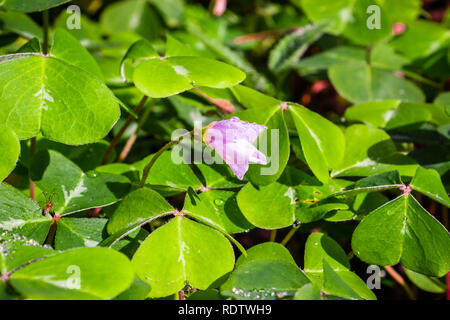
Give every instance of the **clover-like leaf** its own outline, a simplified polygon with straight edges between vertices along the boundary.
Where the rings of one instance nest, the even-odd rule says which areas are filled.
[[[0,99],[0,120],[17,134],[20,139],[26,139],[35,136],[39,133],[52,140],[73,145],[90,143],[99,140],[105,136],[117,120],[120,112],[117,100],[109,89],[104,85],[95,72],[94,63],[86,64],[89,60],[85,49],[78,43],[73,42],[74,38],[65,31],[55,33],[53,48],[48,55],[37,53],[21,53],[0,57],[0,89],[4,92]],[[85,71],[85,67],[90,67],[90,71]],[[70,51],[65,50],[70,47]],[[80,68],[81,63],[84,68]]]
[[[211,190],[200,193],[198,195],[193,192],[188,193],[186,197],[183,212],[190,216],[225,233],[234,233],[248,231],[254,227],[243,215],[238,206],[235,193],[230,191]]]
[[[416,172],[411,183],[412,190],[416,190],[437,201],[450,208],[450,199],[443,185],[439,174],[436,170],[432,169],[426,169],[422,167],[418,167]]]
[[[182,217],[175,217],[170,222],[154,231],[141,246],[134,255],[132,262],[139,277],[151,286],[150,297],[163,297],[174,293],[181,289],[187,284],[193,287],[204,290],[221,277],[232,270],[234,263],[234,254],[231,245],[223,235],[215,230]]]
[[[206,58],[189,56],[177,56],[173,57],[169,57],[163,60],[156,58],[145,61],[139,64],[134,71],[133,81],[138,89],[148,96],[156,98],[166,97],[194,88],[192,87],[203,86],[217,88],[227,88],[242,82],[245,78],[245,73],[238,69],[225,63]],[[157,77],[148,75],[158,75]]]
[[[340,162],[344,155],[345,145],[345,140],[343,132],[336,126],[328,120],[300,105],[292,104],[288,104],[290,113],[297,129],[305,158],[308,165],[319,180],[325,183],[329,180],[329,168]]]
[[[311,281],[321,288],[328,294],[340,296],[344,298],[357,299],[366,299],[371,300],[376,299],[375,295],[369,290],[364,282],[354,273],[350,271],[350,265],[347,257],[344,251],[337,242],[322,233],[313,233],[308,238],[305,248],[305,263],[304,270]]]
[[[123,230],[131,229],[138,225],[142,225],[160,217],[167,215],[175,211],[173,207],[167,203],[165,199],[155,191],[147,188],[143,188],[134,191],[129,194],[122,200],[109,221],[107,229],[109,234],[114,234]]]
[[[331,173],[331,177],[356,176],[367,176],[376,174],[387,171],[398,170],[401,175],[413,176],[417,166],[414,160],[397,152],[394,142],[390,138],[388,134],[382,130],[376,128],[358,124],[348,127],[345,132],[346,146],[346,150],[342,161],[334,167]]]
[[[0,229],[13,232],[34,240],[41,244],[45,241],[52,222],[52,219],[47,215],[43,215],[42,210],[39,205],[20,191],[5,183],[0,183]]]
[[[13,287],[25,297],[37,300],[42,299],[75,300],[110,299],[127,289],[131,285],[134,275],[132,265],[126,256],[114,250],[105,248],[83,248],[71,250],[51,256],[33,263],[13,273],[9,281]]]
[[[286,298],[294,296],[297,290],[310,282],[300,269],[295,265],[284,261],[270,260],[253,260],[241,265],[231,274],[229,285],[231,288],[222,289],[222,295],[232,296],[237,299],[244,300],[274,300],[278,298]]]
[[[267,186],[256,187],[250,183],[245,186],[238,194],[237,198],[237,202],[243,214],[247,220],[257,227],[267,229],[276,229],[289,226],[293,224],[295,220],[295,192],[292,187],[275,182]]]
[[[405,193],[375,210],[364,219],[354,231],[352,239],[352,248],[356,255],[365,262],[380,265],[394,265],[400,262],[408,269],[427,275],[439,277],[446,274],[450,268],[450,253],[448,249],[450,245],[450,235],[446,229],[418,203],[410,193]]]
[[[337,90],[343,97],[352,102],[359,103],[367,102],[377,100],[399,100],[409,102],[422,102],[426,99],[423,93],[414,83],[399,77],[389,71],[373,67],[363,63],[350,62],[331,66],[328,73],[331,81]],[[351,74],[351,79],[347,76]]]
[[[34,240],[18,234],[9,232],[3,232],[0,236],[0,273],[4,275],[23,266],[36,259],[56,254],[58,252],[47,246],[42,246]]]

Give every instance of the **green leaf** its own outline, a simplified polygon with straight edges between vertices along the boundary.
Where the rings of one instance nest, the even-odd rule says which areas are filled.
[[[333,194],[333,196],[340,196],[342,195],[346,197],[356,195],[360,193],[374,192],[387,190],[392,189],[397,189],[404,186],[400,178],[399,171],[393,170],[367,177],[357,181],[356,183],[348,187],[343,190]]]
[[[120,66],[121,74],[124,81],[128,80],[127,79],[125,71],[125,63],[130,60],[134,67],[139,63],[146,60],[153,58],[159,58],[159,56],[149,41],[145,39],[141,39],[131,45],[128,49],[121,61]]]
[[[335,166],[331,174],[332,177],[353,176],[369,176],[387,171],[398,170],[401,176],[413,176],[417,166],[414,160],[397,152],[397,149],[387,133],[379,129],[363,125],[352,125],[345,130],[346,148],[344,156],[339,165]]]
[[[163,197],[153,190],[146,188],[142,188],[128,194],[120,203],[118,207],[109,221],[107,228],[109,234],[113,234],[124,229],[128,229],[137,225],[141,225],[168,214],[173,213],[175,209],[170,205],[166,201]]]
[[[339,46],[320,53],[300,60],[296,65],[297,70],[302,74],[314,73],[319,71],[326,70],[335,64],[340,64],[350,62],[364,63],[366,61],[366,57],[367,53],[363,49],[354,47],[346,46]]]
[[[19,49],[16,53],[28,53],[32,52],[33,53],[37,53],[41,52],[41,46],[38,38],[34,38],[30,40]]]
[[[432,169],[426,169],[419,166],[410,184],[412,189],[420,192],[436,201],[437,201],[450,208],[450,199],[442,183],[441,178],[439,174],[436,170]]]
[[[329,180],[329,175],[328,170],[335,164],[339,163],[344,155],[345,143],[344,135],[340,129],[328,120],[300,105],[294,104],[289,104],[289,111],[295,124],[300,140],[306,161],[311,170],[319,180],[325,183]]]
[[[206,47],[217,55],[220,59],[241,69],[247,74],[246,83],[254,88],[254,89],[272,93],[274,91],[273,86],[265,76],[261,73],[248,61],[237,52],[232,50],[217,39],[206,34],[199,28],[193,24],[188,24],[187,28],[189,32],[197,37]]]
[[[346,254],[336,241],[322,233],[317,232],[311,234],[308,238],[305,246],[304,269],[306,273],[312,273],[323,272],[323,260],[325,260],[332,269],[338,271],[348,270],[350,267]]]
[[[193,49],[182,43],[175,38],[169,34],[167,34],[166,37],[166,50],[165,55],[166,57],[177,56],[195,56],[197,55]]]
[[[327,31],[333,34],[338,34],[342,33],[345,37],[358,44],[363,45],[368,45],[385,39],[389,37],[391,33],[391,23],[389,17],[389,11],[384,9],[385,5],[384,1],[354,0],[339,0],[335,1],[331,0],[324,0],[319,3],[313,0],[305,0],[301,2],[301,6],[308,18],[315,22],[324,22],[328,23]],[[369,29],[368,26],[369,21],[374,13],[367,9],[372,5],[377,5],[379,15],[377,16],[380,24],[380,28],[375,28]]]
[[[295,198],[297,206],[296,211],[296,219],[300,222],[307,223],[319,220],[325,217],[330,212],[338,210],[345,210],[349,208],[347,203],[339,199],[334,198],[332,195],[348,186],[351,182],[339,179],[331,179],[326,183],[322,183],[318,180],[301,171],[294,169],[292,169],[296,177],[295,183],[291,183],[295,186]]]
[[[429,56],[438,50],[448,45],[450,38],[450,31],[437,23],[423,20],[418,20],[409,23],[405,32],[391,41],[389,45],[397,51],[402,53],[411,59],[415,59]]]
[[[403,102],[396,100],[388,100],[384,101],[378,101],[368,102],[353,106],[347,109],[345,115],[348,120],[359,121],[389,130],[406,131],[418,130],[423,123],[428,122],[438,125],[444,125],[450,121],[450,119],[446,114],[441,105],[434,104]]]
[[[50,247],[45,246],[45,247],[39,245],[35,240],[16,234],[7,232],[3,232],[0,236],[0,273],[5,274],[27,264],[36,259],[55,254],[58,253]]]
[[[0,5],[2,7],[8,10],[20,11],[25,12],[29,12],[42,11],[50,8],[55,7],[68,2],[72,0],[34,0],[30,1],[16,0],[4,0]]]
[[[15,133],[11,130],[3,125],[0,125],[0,154],[2,154],[2,159],[0,162],[0,181],[3,181],[11,172],[15,167],[20,154],[20,143]]]
[[[303,0],[301,3],[301,7],[310,20],[314,22],[327,22],[328,26],[327,30],[332,33],[339,34],[345,28],[346,19],[349,19],[352,15],[352,6],[355,1],[341,0],[334,1],[328,0],[322,1],[319,3],[313,0]]]
[[[283,102],[270,96],[262,93],[252,88],[241,85],[237,85],[233,87],[232,86],[231,90],[239,102],[244,106],[249,109],[253,108],[268,109],[275,111],[274,107],[278,107]]]
[[[209,165],[196,163],[195,165],[199,170],[205,181],[207,187],[213,189],[232,188],[236,188],[241,186],[247,183],[236,178],[229,167],[225,164],[215,164]]]
[[[362,298],[339,276],[338,272],[334,271],[324,259],[323,264],[323,290],[327,293],[336,296],[353,300],[359,300]],[[358,278],[354,273],[350,273],[356,277],[353,279],[359,279],[362,283],[362,280]]]
[[[161,14],[165,21],[168,26],[172,28],[177,27],[183,22],[184,12],[184,0],[147,0],[151,3],[156,7]]]
[[[356,274],[350,271],[350,265],[346,254],[336,241],[322,233],[312,233],[308,238],[305,247],[305,255],[304,259],[305,263],[304,270],[311,281],[324,290],[326,293],[352,299],[365,299],[372,300],[377,298],[366,285]]]
[[[87,14],[81,12],[80,18],[80,22],[81,28],[68,29],[67,24],[73,23],[77,22],[78,16],[74,15],[75,12],[72,10],[63,10],[55,19],[54,24],[55,28],[65,29],[73,36],[81,42],[87,48],[95,48],[103,44],[101,29],[98,22],[90,19]]]
[[[311,44],[317,40],[322,36],[325,25],[323,24],[319,24],[317,25],[310,25],[300,28],[288,35],[282,38],[275,48],[270,51],[269,60],[269,69],[277,74],[290,68],[296,64]]]
[[[221,295],[231,296],[237,299],[244,300],[274,300],[278,298],[292,297],[296,292],[299,289],[309,282],[307,278],[298,267],[290,263],[284,261],[268,260],[253,260],[238,267],[231,275],[230,282],[231,288],[228,290],[222,290]]]
[[[405,273],[407,276],[416,286],[425,291],[435,293],[444,293],[446,290],[446,285],[438,279],[433,277],[429,277],[405,268]]]
[[[360,121],[378,127],[385,127],[395,114],[395,109],[399,106],[401,102],[397,100],[383,100],[379,101],[374,101],[366,102],[352,106],[346,109],[345,114],[345,118],[350,121]]]
[[[346,25],[343,31],[342,35],[358,45],[368,45],[382,41],[390,37],[392,32],[392,24],[389,18],[389,12],[384,9],[384,0],[357,0],[355,1],[347,1],[348,3],[352,3],[352,15],[350,19],[346,20],[345,15],[348,13],[340,12],[339,16],[345,21]],[[373,28],[369,28],[372,19],[379,23],[379,27]],[[374,4],[378,10],[374,11],[369,11],[369,8]]]
[[[234,263],[234,255],[232,247],[226,238],[217,231],[182,217],[175,217],[170,222],[154,231],[141,246],[134,256],[132,262],[139,277],[151,286],[150,297],[163,297],[174,293],[183,288],[186,282],[193,287],[203,290],[208,288],[212,283],[232,270]]]
[[[352,249],[358,257],[367,263],[381,265],[394,265],[400,262],[407,268],[423,274],[439,277],[446,274],[450,268],[450,253],[448,249],[450,242],[450,236],[447,230],[433,217],[426,211],[421,206],[411,194],[406,193],[380,207],[365,218],[356,228],[352,238]]]
[[[295,192],[293,188],[276,182],[267,186],[256,187],[250,183],[248,184],[238,193],[237,200],[239,207],[248,221],[257,227],[265,229],[276,229],[289,226],[293,224],[295,220],[295,200],[294,198]]]
[[[129,189],[129,180],[123,176],[96,172],[86,174],[77,166],[58,152],[51,150],[47,151],[43,150],[34,156],[31,166],[31,177],[36,184],[52,198],[54,212],[60,215],[64,215],[96,207],[101,207],[113,204],[119,200]]]
[[[135,277],[132,284],[131,285],[128,289],[117,296],[112,300],[145,300],[147,296],[150,291],[150,286],[146,283],[140,280],[139,278]]]
[[[449,113],[450,107],[450,92],[445,92],[439,94],[434,101],[435,104],[438,104],[444,107],[446,111],[447,116],[450,116],[450,111]]]
[[[292,256],[288,250],[282,245],[278,243],[274,242],[265,242],[254,246],[247,250],[247,255],[241,255],[238,259],[236,263],[236,267],[240,266],[247,263],[258,260],[277,261],[285,262],[297,266]]]
[[[0,105],[7,106],[0,110],[0,119],[5,125],[14,130],[20,139],[25,139],[36,136],[40,132],[46,137],[52,140],[68,144],[84,144],[97,141],[105,136],[119,117],[119,108],[113,94],[97,77],[88,72],[51,55],[45,56],[38,54],[30,53],[5,56],[0,66],[0,89],[4,92],[0,100]],[[17,75],[11,78],[10,74]]]
[[[11,285],[24,296],[35,300],[46,299],[68,300],[103,299],[110,299],[127,289],[131,285],[134,276],[131,263],[124,255],[113,250],[104,248],[83,248],[72,250],[48,257],[42,260],[33,263],[13,273],[10,279]]]
[[[74,36],[64,29],[58,29],[55,31],[53,43],[50,53],[54,56],[88,72],[89,72],[101,79],[103,78],[102,72],[96,61],[88,51]]]
[[[329,76],[332,83],[340,94],[349,101],[356,103],[360,103],[377,100],[398,100],[414,102],[423,102],[425,97],[421,90],[411,82],[402,78],[398,77],[389,71],[372,67],[362,63],[347,63],[343,64],[337,64],[330,67],[329,72]],[[348,75],[352,75],[350,78]]]
[[[187,56],[168,57],[164,60],[158,59],[151,59],[140,63],[134,71],[133,80],[137,88],[149,97],[159,98],[166,97],[191,89],[197,86],[203,86],[217,88],[227,88],[242,82],[245,78],[245,73],[238,69],[225,63],[206,58]],[[148,74],[158,74],[158,77],[149,77]]]
[[[31,239],[33,239],[42,244],[45,240],[49,230],[52,220],[48,215],[43,216],[42,211],[39,205],[21,192],[5,183],[0,183],[0,229],[17,233]]]
[[[406,0],[388,1],[384,0],[382,3],[386,13],[388,13],[390,17],[392,22],[408,22],[416,19],[419,15],[421,11],[421,7],[422,3],[420,0]]]
[[[293,299],[294,300],[322,300],[322,297],[320,289],[314,284],[312,283],[307,283],[297,291]]]
[[[146,0],[130,0],[126,1],[114,3],[106,7],[100,17],[100,25],[103,32],[110,35],[115,35],[125,31],[132,31],[145,38],[151,40],[157,38],[161,31],[161,22],[155,10],[149,6]]]
[[[66,250],[74,248],[87,247],[95,247],[103,240],[104,230],[108,219],[86,218],[63,218],[57,222],[57,230],[55,238],[55,249],[60,250]]]
[[[36,152],[47,150],[52,150],[56,151],[60,153],[65,157],[75,163],[81,169],[86,172],[93,170],[99,167],[102,163],[103,157],[110,143],[104,140],[94,143],[86,145],[78,146],[73,146],[61,144],[50,140],[44,139],[39,139],[36,144]],[[28,165],[28,158],[26,162],[22,154],[21,162]]]
[[[238,206],[235,193],[230,191],[209,190],[201,193],[197,195],[195,192],[189,192],[186,196],[183,212],[192,217],[225,233],[234,233],[248,231],[253,228],[252,224],[248,222],[241,212]]]
[[[148,184],[153,188],[165,194],[174,194],[186,191],[190,187],[196,190],[201,188],[202,184],[195,174],[194,174],[189,165],[185,163],[182,157],[173,151],[166,151],[157,159],[152,168],[146,182]],[[150,155],[133,165],[141,172],[141,176],[144,168],[151,160],[154,155]]]
[[[400,70],[406,65],[410,63],[410,60],[396,53],[392,48],[387,45],[383,43],[377,43],[372,49],[370,53],[370,61],[371,65],[375,67],[382,68],[390,70]]]
[[[39,25],[36,24],[30,17],[25,14],[18,12],[0,12],[0,23],[3,30],[11,31],[18,34],[23,37],[27,39],[37,38],[40,39],[42,38],[42,31]]]

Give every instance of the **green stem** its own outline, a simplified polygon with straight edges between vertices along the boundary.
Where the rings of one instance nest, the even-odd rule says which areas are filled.
[[[281,242],[281,243],[284,247],[293,236],[300,226],[300,224],[296,224],[298,225],[294,225],[285,237]]]
[[[43,11],[43,41],[42,50],[44,55],[48,54],[48,49],[49,35],[48,37],[49,29],[49,12],[50,11],[47,10]]]
[[[275,242],[276,240],[277,230],[275,229],[271,231],[269,241],[271,242]]]
[[[195,129],[183,135],[176,139],[171,141],[164,146],[153,156],[151,160],[144,168],[142,177],[141,181],[139,185],[140,188],[144,187],[149,174],[152,167],[158,158],[167,150],[181,141],[185,138],[192,135],[200,129]]]

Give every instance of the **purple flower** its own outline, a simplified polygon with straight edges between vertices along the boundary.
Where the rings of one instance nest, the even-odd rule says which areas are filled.
[[[243,121],[236,117],[234,117],[229,120],[225,120],[211,123],[206,130],[203,137],[204,142],[218,153],[230,167],[237,177],[242,180],[249,167],[249,163],[263,164],[267,164],[266,156],[257,149],[253,144],[261,132],[268,127]]]

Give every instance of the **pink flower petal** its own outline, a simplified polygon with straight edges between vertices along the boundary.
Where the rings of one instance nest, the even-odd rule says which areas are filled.
[[[267,164],[266,156],[257,149],[253,144],[263,130],[267,129],[267,127],[253,123],[242,121],[238,117],[234,117],[228,120],[219,121],[212,124],[206,131],[204,137],[204,142],[218,153],[230,167],[236,176],[242,180],[249,167],[249,163],[263,164]]]

